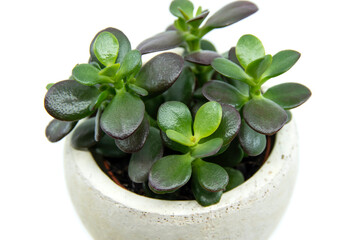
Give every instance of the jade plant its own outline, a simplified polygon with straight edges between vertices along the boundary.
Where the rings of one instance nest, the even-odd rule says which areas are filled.
[[[175,17],[174,21],[165,31],[143,41],[134,50],[124,32],[114,28],[107,28],[97,33],[90,45],[90,57],[87,63],[77,64],[72,70],[70,77],[66,80],[48,85],[45,100],[45,109],[54,118],[46,128],[46,135],[51,142],[58,142],[72,131],[71,144],[75,149],[90,150],[98,163],[117,184],[122,184],[108,168],[108,160],[115,165],[119,163],[123,167],[119,172],[126,172],[126,178],[137,188],[137,192],[146,196],[164,199],[179,199],[181,194],[185,194],[187,199],[194,199],[203,206],[208,206],[219,202],[223,193],[237,187],[245,181],[245,176],[249,175],[241,165],[245,160],[251,162],[256,157],[262,156],[268,146],[269,136],[275,135],[291,118],[290,110],[304,103],[311,95],[310,89],[297,83],[284,83],[269,88],[264,92],[263,85],[268,80],[286,72],[296,63],[300,56],[298,52],[291,50],[284,50],[274,55],[266,54],[263,46],[259,39],[249,34],[242,36],[235,46],[225,53],[218,53],[214,45],[203,37],[210,31],[231,25],[255,13],[258,9],[253,3],[246,1],[236,1],[227,5],[209,17],[210,12],[199,7],[195,8],[192,2],[185,0],[173,0],[170,5],[170,11]],[[169,52],[158,54],[143,65],[142,55],[159,51],[169,50],[178,47],[183,50],[181,55]]]

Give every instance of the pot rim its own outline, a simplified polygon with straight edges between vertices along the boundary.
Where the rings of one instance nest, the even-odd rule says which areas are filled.
[[[135,209],[138,211],[155,213],[163,215],[174,215],[199,214],[224,208],[231,206],[235,202],[239,203],[238,206],[245,207],[253,201],[259,200],[262,196],[266,195],[269,184],[273,184],[278,180],[277,175],[282,174],[289,166],[289,161],[284,161],[294,145],[294,141],[297,141],[296,125],[293,119],[280,130],[276,135],[273,148],[267,160],[255,174],[242,184],[235,188],[223,194],[219,203],[206,207],[201,206],[194,200],[163,200],[151,198],[137,194],[120,187],[115,183],[102,171],[93,158],[89,151],[82,151],[73,149],[70,143],[71,135],[66,139],[65,148],[65,158],[70,158],[74,161],[74,165],[77,172],[91,188],[96,189],[102,197],[121,207],[125,206],[131,209]]]

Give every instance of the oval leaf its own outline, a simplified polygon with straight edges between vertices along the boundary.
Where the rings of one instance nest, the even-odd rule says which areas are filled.
[[[98,60],[105,66],[107,66],[115,63],[119,52],[119,43],[117,39],[112,33],[106,31],[99,34],[96,39],[93,46],[95,55]]]
[[[287,119],[287,115],[284,109],[283,109],[278,105],[272,101],[265,98],[259,99],[253,99],[244,105],[243,110],[243,116],[247,124],[253,129],[258,132],[266,135],[270,135],[274,134],[281,129],[284,124],[285,124]]]
[[[144,117],[145,108],[144,104],[140,98],[129,93],[124,91],[118,92],[110,103],[105,109],[100,120],[101,129],[110,136],[116,139],[123,139],[127,138],[136,131],[142,122]]]
[[[226,192],[231,190],[242,184],[245,180],[244,176],[241,171],[238,170],[233,168],[231,168],[227,167],[223,169],[225,169],[229,176],[229,182],[227,186],[226,187]]]
[[[128,173],[131,180],[136,183],[141,183],[147,181],[150,170],[154,162],[161,158],[163,154],[163,147],[162,142],[160,136],[160,132],[157,128],[150,127],[150,131],[144,146],[137,152],[132,154],[129,164],[128,169]]]
[[[247,68],[250,63],[256,60],[265,56],[265,50],[262,43],[261,42],[258,38],[252,35],[243,35],[239,40],[236,47],[236,55],[242,67]]]
[[[76,65],[72,71],[72,75],[75,80],[80,83],[84,85],[91,86],[98,84],[106,83],[110,83],[113,82],[112,79],[106,76],[99,75],[100,72],[101,71],[92,65],[88,64],[78,64],[80,65]]]
[[[176,151],[186,154],[184,153],[188,153],[190,150],[190,148],[189,147],[176,142],[171,140],[171,139],[167,137],[166,132],[165,134],[162,130],[160,133],[160,134],[164,144],[165,144],[165,146],[175,151]]]
[[[142,63],[141,56],[140,52],[137,50],[132,50],[126,54],[120,67],[120,69],[118,73],[120,79],[121,79],[126,76],[129,76],[141,68]]]
[[[216,102],[212,101],[213,102],[208,102],[201,106],[197,112],[195,117],[194,124],[194,135],[198,142],[201,138],[203,138],[207,137],[214,133],[219,126],[221,121],[222,115],[222,109],[220,104]]]
[[[230,105],[234,107],[239,110],[248,100],[249,98],[246,96],[242,95],[240,91],[238,89],[231,85],[227,83],[221,81],[213,80],[214,81],[210,81],[203,86],[202,91],[203,95],[210,101],[214,101]]]
[[[166,134],[170,140],[174,141],[180,144],[187,146],[193,146],[195,143],[191,141],[191,139],[176,131],[169,129],[170,130],[166,130]]]
[[[165,103],[161,105],[158,111],[157,121],[159,126],[161,130],[165,132],[170,129],[178,132],[189,138],[192,136],[192,118],[191,113],[187,106],[180,102],[171,101]]]
[[[233,62],[240,66],[241,66],[241,65],[238,59],[237,58],[236,53],[236,49],[237,48],[233,47],[229,50],[228,55],[228,59]]]
[[[136,49],[140,51],[142,53],[140,54],[145,54],[155,52],[171,49],[178,47],[183,41],[183,39],[181,35],[176,31],[167,31],[158,34],[150,38],[145,40],[138,45]]]
[[[183,14],[179,11],[179,8],[188,16],[191,18],[193,15],[194,8],[193,3],[187,0],[173,0],[171,3],[170,8],[170,12],[175,16],[180,18],[184,18]]]
[[[238,138],[235,138],[224,152],[220,154],[206,159],[208,162],[212,162],[224,167],[234,167],[238,165],[242,160],[244,156],[244,152],[241,147],[240,147]]]
[[[241,20],[251,15],[257,11],[258,11],[258,9],[256,5],[250,2],[246,1],[236,1],[225,6],[218,11],[212,16],[209,18],[204,27],[205,28],[220,28],[228,26]]]
[[[187,23],[192,26],[192,27],[196,29],[197,28],[198,28],[205,19],[208,16],[209,12],[210,11],[206,10],[205,11],[193,18],[188,20]]]
[[[215,47],[210,41],[203,39],[200,42],[200,47],[202,50],[206,50],[210,51],[217,52],[216,48]]]
[[[241,145],[243,150],[250,156],[257,156],[261,154],[264,150],[266,146],[266,136],[255,131],[247,125],[245,121],[242,121],[242,124],[240,128],[239,135],[239,141]]]
[[[309,99],[311,95],[311,91],[306,87],[300,84],[296,83],[284,83],[272,87],[267,90],[263,96],[273,101],[279,105],[286,110],[294,108],[299,106]]]
[[[87,119],[80,124],[74,131],[71,137],[71,144],[73,148],[78,149],[80,150],[89,148],[93,146],[97,143],[95,140],[95,118],[89,118],[91,119]]]
[[[145,89],[151,94],[159,94],[163,92],[169,88],[176,80],[180,75],[183,69],[184,61],[182,57],[176,54],[172,53],[164,53],[154,57],[142,67],[136,79],[135,84],[140,87]]]
[[[76,125],[77,123],[77,121],[71,122],[66,121],[62,121],[55,119],[53,119],[48,125],[46,128],[46,132],[45,132],[47,139],[51,142],[58,142],[71,132]]]
[[[191,176],[192,169],[191,164],[192,159],[189,154],[184,155],[170,155],[162,158],[155,162],[152,167],[149,176],[149,188],[156,193],[169,193],[175,191],[184,185],[188,182]]]
[[[223,140],[220,138],[215,138],[200,144],[196,145],[191,152],[191,156],[194,158],[203,158],[214,155],[219,151],[223,144]]]
[[[249,64],[246,70],[246,73],[254,78],[258,83],[260,79],[260,78],[264,72],[268,69],[271,64],[272,60],[272,56],[271,55],[267,55],[263,57],[254,61]]]
[[[191,188],[194,196],[197,202],[201,205],[205,207],[208,206],[215,204],[219,202],[223,193],[223,191],[216,192],[212,192],[208,191],[201,187],[201,186],[198,181],[194,176],[192,179],[192,183]]]
[[[148,119],[144,118],[141,124],[132,135],[122,140],[120,139],[116,139],[115,142],[117,147],[122,151],[126,153],[134,153],[139,151],[144,145],[149,133],[149,124]]]
[[[283,50],[285,51],[281,51],[273,56],[273,58],[271,66],[265,72],[262,77],[263,78],[263,82],[271,78],[275,77],[284,73],[287,71],[297,62],[301,55],[300,53],[292,50]]]
[[[88,116],[93,113],[89,108],[92,103],[96,101],[97,98],[100,93],[98,89],[94,87],[85,86],[79,83],[74,80],[67,80],[56,83],[52,86],[48,91],[45,97],[45,107],[48,113],[55,118],[59,120],[68,121],[76,121]]]
[[[185,57],[184,59],[189,62],[201,65],[207,66],[211,65],[212,61],[217,58],[219,58],[222,56],[217,53],[212,51],[203,50],[198,52],[192,53],[186,56]]]
[[[147,96],[148,94],[148,92],[144,89],[133,84],[128,84],[129,89],[130,89],[137,94],[141,96]]]
[[[229,60],[224,58],[215,58],[211,65],[214,69],[221,74],[227,77],[245,82],[246,82],[251,79],[245,72],[241,67]]]
[[[229,178],[227,173],[224,168],[216,164],[207,162],[200,159],[196,159],[193,163],[193,171],[200,185],[206,190],[212,192],[217,192],[225,190],[226,186],[229,182]]]

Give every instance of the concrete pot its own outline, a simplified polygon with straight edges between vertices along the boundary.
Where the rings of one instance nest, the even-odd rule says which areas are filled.
[[[213,240],[263,240],[268,239],[280,220],[287,206],[293,190],[298,168],[298,154],[296,124],[292,121],[277,133],[274,147],[268,159],[261,169],[242,185],[224,194],[218,204],[208,207],[202,207],[195,201],[169,201],[153,199],[137,195],[118,186],[103,173],[93,159],[90,153],[85,151],[78,151],[71,148],[69,138],[65,146],[65,173],[67,184],[71,198],[77,212],[88,231],[97,240]]]

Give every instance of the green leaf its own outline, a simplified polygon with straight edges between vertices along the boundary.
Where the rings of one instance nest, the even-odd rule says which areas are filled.
[[[166,129],[166,134],[170,140],[171,140],[186,146],[193,146],[195,143],[191,141],[191,139],[176,131],[169,129],[167,131]]]
[[[144,117],[145,108],[144,104],[140,98],[122,90],[118,92],[110,103],[105,109],[100,121],[101,127],[105,133],[112,137],[116,139],[124,139],[128,137],[136,131],[142,122]]]
[[[48,125],[46,128],[46,132],[45,132],[47,139],[51,142],[58,142],[71,132],[76,125],[77,123],[77,121],[71,122],[66,121],[62,121],[55,119],[53,119]]]
[[[130,76],[140,70],[140,69],[142,65],[141,55],[139,51],[137,50],[132,50],[126,54],[121,64],[119,72],[116,74],[120,77],[117,78],[121,79],[125,77],[126,76]]]
[[[124,158],[128,156],[129,155],[123,152],[116,146],[115,141],[114,139],[109,136],[105,134],[100,140],[100,141],[96,143],[96,145],[91,148],[98,154],[104,157],[111,158],[115,158],[119,159]]]
[[[260,79],[263,73],[268,69],[272,62],[272,57],[271,55],[267,55],[250,63],[246,69],[246,73],[254,78],[258,82]]]
[[[265,72],[262,77],[262,82],[264,82],[269,79],[280,75],[286,72],[287,71],[297,62],[301,55],[300,53],[292,50],[283,50],[285,51],[281,51],[273,56],[272,64],[271,65]]]
[[[50,83],[46,85],[46,89],[49,90],[54,84],[55,83]]]
[[[118,56],[119,50],[119,43],[117,39],[112,33],[106,31],[101,33],[97,36],[97,37],[94,43],[94,52],[97,59],[105,66],[107,66],[115,63]]]
[[[108,98],[110,94],[109,90],[106,90],[102,92],[101,93],[96,99],[89,107],[90,110],[93,111],[99,108],[102,103]]]
[[[238,80],[244,82],[248,84],[251,79],[245,72],[241,67],[229,60],[224,58],[215,58],[211,65],[214,69],[221,74],[227,77]]]
[[[209,139],[218,138],[224,139],[223,140],[223,146],[228,145],[236,136],[237,135],[240,128],[241,120],[239,112],[234,108],[228,105],[222,105],[222,117],[220,125],[214,133],[205,139],[202,139],[206,141]]]
[[[158,34],[150,38],[145,40],[138,45],[136,49],[140,51],[142,55],[143,54],[151,53],[171,49],[178,47],[182,42],[183,44],[183,37],[176,31],[167,31]]]
[[[228,26],[241,20],[251,15],[257,11],[258,9],[256,5],[250,2],[246,1],[235,1],[225,6],[219,10],[212,16],[210,17],[204,26],[205,30],[207,28],[211,29],[216,28],[220,28]]]
[[[178,132],[189,138],[193,135],[192,132],[192,117],[190,111],[186,105],[180,102],[171,101],[165,103],[161,105],[158,111],[157,121],[159,126],[161,130],[165,132],[170,129]]]
[[[101,130],[100,123],[101,116],[103,112],[103,108],[99,108],[97,111],[95,118],[95,127],[94,138],[96,142],[99,142],[103,136],[104,134],[105,133]]]
[[[115,62],[117,63],[121,63],[124,57],[131,49],[131,45],[128,39],[124,33],[117,29],[113,28],[107,28],[96,34],[96,35],[92,41],[90,47],[91,61],[94,61],[103,66],[97,58],[94,52],[94,45],[95,41],[100,34],[104,32],[108,32],[113,34],[116,38],[119,44],[119,49],[117,58]]]
[[[206,10],[205,11],[193,18],[188,20],[187,23],[191,26],[193,27],[191,28],[197,29],[205,19],[208,16],[209,12],[210,11]]]
[[[106,83],[110,83],[113,82],[112,79],[107,76],[105,76],[99,75],[100,71],[95,67],[89,64],[78,64],[80,65],[76,65],[72,71],[72,75],[76,81],[84,85],[91,86],[98,84]]]
[[[208,191],[201,187],[201,186],[195,176],[192,179],[192,183],[191,188],[195,198],[197,202],[201,205],[205,207],[208,206],[215,204],[219,202],[223,193],[223,191],[216,192],[212,192]]]
[[[160,105],[164,103],[164,98],[162,95],[158,95],[158,96],[148,99],[144,101],[146,110],[146,113],[154,119],[156,119],[157,118],[158,110],[160,106]]]
[[[265,56],[265,50],[260,40],[256,37],[252,35],[243,35],[239,40],[236,47],[236,55],[241,65],[242,66],[246,69],[250,63],[256,60]]]
[[[194,158],[203,158],[214,155],[219,151],[223,144],[223,140],[220,138],[215,138],[200,144],[196,145],[191,152],[191,156]]]
[[[99,72],[99,74],[105,76],[110,77],[114,77],[116,73],[119,69],[120,68],[120,64],[118,63],[114,64],[112,64],[106,67]]]
[[[208,191],[213,192],[217,192],[225,190],[226,186],[229,182],[229,178],[227,173],[224,168],[216,164],[207,162],[202,160],[198,158],[198,159],[194,160],[192,164],[193,168],[193,172],[201,187]]]
[[[189,154],[184,155],[170,155],[162,158],[155,162],[152,167],[149,176],[149,188],[156,193],[169,193],[175,191],[187,183],[190,179],[192,170],[191,166],[192,158]]]
[[[279,105],[286,110],[294,108],[299,106],[309,99],[311,95],[311,91],[306,87],[300,84],[296,83],[284,83],[272,87],[267,90],[263,96],[273,101]]]
[[[142,67],[139,73],[136,78],[136,82],[134,84],[138,86],[147,90],[151,94],[159,94],[163,92],[169,88],[176,80],[180,75],[183,69],[184,61],[182,57],[176,54],[172,53],[164,53],[154,57]]]
[[[130,89],[137,94],[141,96],[146,96],[148,95],[148,91],[147,91],[144,89],[133,84],[128,84],[129,89]]]
[[[144,146],[137,152],[132,154],[130,160],[128,168],[128,173],[131,180],[136,183],[141,183],[147,181],[150,170],[154,162],[161,158],[163,154],[163,147],[162,142],[160,136],[160,132],[157,128],[150,127],[150,131]]]
[[[290,122],[292,118],[292,112],[291,114],[290,110],[286,110],[287,116],[287,120],[286,124]]]
[[[185,67],[179,77],[171,87],[166,91],[163,94],[165,101],[177,101],[182,102],[185,104],[189,104],[192,99],[192,97],[195,87],[195,76],[190,67]]]
[[[229,182],[227,186],[225,192],[229,191],[233,189],[242,184],[245,180],[244,176],[241,171],[231,168],[226,167],[225,169],[229,176]]]
[[[170,12],[176,17],[180,18],[184,18],[183,14],[179,11],[179,8],[181,8],[182,12],[183,10],[185,14],[191,18],[192,18],[193,14],[194,8],[193,4],[190,1],[186,0],[175,0],[171,2],[170,8]]]
[[[283,109],[278,105],[272,101],[268,99],[264,98],[258,99],[253,99],[244,105],[243,110],[243,116],[246,122],[251,128],[260,133],[267,135],[272,135],[279,131],[286,122],[287,118],[287,115],[284,109]]]
[[[215,101],[221,103],[230,105],[234,107],[239,110],[244,104],[248,101],[249,97],[242,94],[238,89],[231,85],[222,81],[212,80],[207,83],[203,86],[202,91],[203,95],[210,101]]]
[[[149,133],[149,124],[148,119],[144,118],[141,124],[135,131],[135,132],[128,137],[122,140],[120,139],[116,139],[115,142],[117,147],[122,151],[127,153],[131,153],[138,152],[144,145]]]
[[[239,133],[239,140],[243,150],[250,156],[257,156],[261,154],[264,150],[266,146],[266,136],[255,131],[247,125],[245,121],[243,120],[241,124],[240,130]]]
[[[87,119],[77,126],[71,136],[71,145],[73,148],[81,150],[89,148],[93,146],[97,143],[94,136],[95,134],[95,118],[89,118],[91,119]]]
[[[212,101],[213,102],[208,102],[204,104],[204,105],[200,107],[196,114],[194,122],[194,135],[197,140],[197,141],[201,139],[209,136],[214,133],[219,126],[221,121],[222,115],[222,109],[220,104],[216,102]]]
[[[45,107],[48,113],[55,118],[59,120],[68,121],[74,121],[79,120],[92,114],[94,112],[89,109],[91,104],[95,101],[100,93],[97,88],[83,85],[74,80],[67,80],[56,83],[52,86],[48,91],[45,97]]]
[[[165,144],[165,146],[175,151],[176,151],[186,154],[184,153],[188,153],[190,150],[190,148],[189,147],[176,142],[171,140],[172,139],[168,138],[165,132],[161,131],[160,134],[164,144]]]
[[[244,156],[244,152],[241,147],[240,147],[238,138],[235,138],[230,144],[228,148],[224,152],[220,154],[206,159],[208,162],[212,162],[224,167],[234,167],[238,165],[242,160]]]
[[[200,41],[201,49],[204,50],[205,50],[217,52],[216,48],[215,47],[210,41],[203,39]]]

